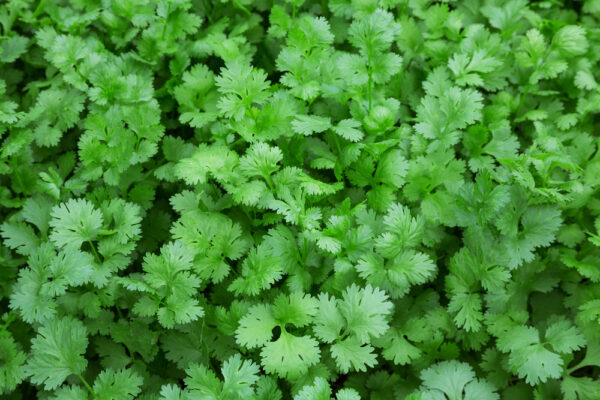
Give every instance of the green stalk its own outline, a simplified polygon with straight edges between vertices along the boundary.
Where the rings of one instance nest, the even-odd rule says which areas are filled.
[[[93,244],[91,240],[88,240],[88,244],[89,244],[91,248],[97,262],[100,263],[102,262],[99,255],[96,250],[94,245]]]
[[[5,322],[0,326],[0,332],[3,332],[7,330],[9,326],[15,318],[15,315],[11,312],[9,312]]]
[[[47,1],[48,0],[41,0],[40,2],[34,11],[33,10],[32,17],[34,18],[38,16],[45,8]]]
[[[270,175],[267,174],[263,175],[263,176],[270,190],[273,191],[274,189],[273,183],[272,182],[270,178]]]
[[[527,84],[523,93],[521,97],[517,108],[515,112],[515,118],[518,118],[521,110],[524,104],[526,96],[531,88],[531,85],[529,81],[528,80],[528,84]]]
[[[161,40],[164,40],[164,35],[165,37],[168,21],[168,19],[170,11],[170,3],[168,3],[167,6],[167,10],[166,14],[162,31],[161,36]]]
[[[552,48],[551,46],[546,49],[544,54],[539,61],[533,73],[528,77],[528,82],[520,99],[519,103],[515,112],[515,119],[519,117],[519,114],[524,104],[526,97],[530,90],[532,86],[530,79],[532,75],[538,71],[540,66],[544,64],[546,59],[550,53]]]
[[[371,58],[369,54],[368,56],[368,85],[367,89],[368,101],[368,109],[370,113],[372,106],[372,88],[373,82],[372,77],[372,73]]]
[[[77,374],[77,375],[81,381],[90,393],[95,400],[97,397],[91,386],[88,383],[83,377],[81,374]]]
[[[234,0],[233,3],[234,7],[238,8],[239,9],[249,16],[253,15],[252,14],[243,4],[241,4],[236,0]]]

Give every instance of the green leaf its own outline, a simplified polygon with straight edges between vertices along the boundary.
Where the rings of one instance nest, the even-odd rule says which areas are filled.
[[[335,343],[331,347],[331,353],[339,369],[343,373],[347,373],[350,371],[365,371],[369,368],[373,368],[377,363],[373,347],[367,344],[362,344],[359,338],[351,337]]]
[[[580,55],[586,52],[588,48],[588,43],[585,30],[581,26],[573,25],[567,25],[558,30],[554,36],[551,44],[556,47],[561,53],[568,57]]]
[[[184,396],[185,396],[184,392],[178,387],[174,385],[163,385],[162,387],[161,385],[160,398],[162,400],[185,400]]]
[[[297,133],[307,136],[311,135],[315,133],[320,133],[325,131],[331,127],[331,122],[330,118],[312,115],[297,115],[291,124],[293,130]]]
[[[545,382],[550,378],[559,378],[563,370],[563,360],[559,355],[550,351],[540,342],[539,333],[534,327],[518,326],[511,329],[500,337],[498,341],[498,347],[501,351],[510,352],[509,363],[518,376],[522,378],[526,378],[527,383],[534,385],[540,382]]]
[[[357,142],[363,139],[364,135],[363,132],[356,128],[361,127],[361,123],[353,119],[344,119],[331,129],[335,132],[335,133],[347,140],[351,142]]]
[[[278,170],[277,163],[282,160],[283,156],[278,147],[272,147],[265,143],[255,143],[250,147],[246,153],[246,155],[240,158],[239,166],[243,173],[250,177],[257,176],[267,177]]]
[[[85,369],[88,363],[83,355],[88,345],[87,330],[81,322],[71,317],[63,317],[49,321],[39,329],[37,335],[31,342],[32,355],[25,366],[25,374],[30,377],[31,383],[43,385],[46,390],[51,390],[57,388],[71,375],[81,374]]]
[[[39,244],[39,239],[31,226],[21,222],[14,223],[4,222],[0,227],[0,232],[4,240],[3,243],[8,247],[16,250],[19,254],[27,255],[34,251]]]
[[[142,213],[141,209],[138,205],[126,202],[121,199],[112,199],[114,200],[102,203],[101,208],[104,218],[104,224],[108,227],[110,231],[114,231],[114,237],[119,244],[124,244],[133,239],[138,239],[141,232],[140,224],[142,219],[141,215]]]
[[[568,320],[562,320],[551,325],[547,328],[544,336],[546,340],[556,352],[563,353],[571,353],[574,351],[578,350],[586,345],[586,341],[584,337],[575,326],[573,326]]]
[[[186,123],[195,128],[201,128],[207,124],[216,120],[218,115],[216,104],[218,94],[215,89],[215,76],[206,65],[201,64],[197,64],[183,74],[182,79],[183,83],[172,90],[175,98],[179,104],[180,114],[179,119],[182,123]]]
[[[404,296],[410,290],[411,286],[422,284],[428,281],[433,277],[436,267],[432,260],[426,254],[407,249],[399,255],[387,262],[383,257],[373,253],[363,256],[357,263],[356,268],[360,276],[372,284],[387,290],[392,298],[399,298]],[[397,243],[396,237],[390,237],[388,243]],[[399,245],[396,249],[400,249]]]
[[[103,221],[102,213],[94,207],[92,203],[83,199],[73,199],[61,204],[52,209],[50,225],[53,229],[49,239],[59,247],[79,249],[83,243],[96,239],[102,227]]]
[[[561,391],[563,394],[565,400],[592,400],[596,398],[600,395],[600,381],[587,377],[575,378],[571,376],[566,376],[562,378],[561,387]]]
[[[487,400],[499,400],[500,396],[495,391],[495,386],[484,380],[477,379],[473,370],[468,364],[453,360],[451,361],[445,361],[435,364],[420,373],[423,382],[420,391],[422,400],[431,399],[446,398],[449,400],[476,399]]]
[[[167,385],[162,387],[161,394],[165,399],[210,399],[241,400],[255,397],[254,385],[258,380],[259,367],[251,361],[243,360],[239,354],[235,354],[230,357],[222,364],[221,373],[223,377],[222,381],[209,369],[200,364],[191,364],[186,370],[187,376],[184,380],[189,392],[182,392],[178,387]]]
[[[234,168],[238,163],[238,155],[225,147],[217,146],[210,147],[205,144],[201,144],[191,157],[181,159],[175,166],[175,173],[177,177],[183,180],[190,185],[203,184],[211,177],[223,181],[227,181],[232,174]]]
[[[279,261],[265,245],[251,249],[248,255],[244,260],[242,264],[241,275],[237,278],[229,285],[228,290],[235,292],[236,294],[257,295],[262,291],[269,288],[282,277],[283,270]]]
[[[367,343],[371,337],[378,337],[384,334],[389,325],[386,317],[391,313],[393,306],[385,293],[377,288],[372,288],[369,284],[364,288],[359,288],[357,285],[353,284],[344,291],[338,305],[341,315],[345,318],[348,330],[359,339],[360,343]]]
[[[0,62],[7,63],[13,62],[21,56],[26,50],[27,46],[29,42],[29,39],[22,36],[16,35],[8,38],[4,38],[0,43]]]
[[[299,292],[294,292],[288,296],[280,295],[275,300],[272,309],[273,315],[277,320],[287,324],[292,324],[297,327],[303,327],[312,322],[314,316],[317,312],[317,300],[311,297],[310,295]]]
[[[225,398],[242,400],[251,397],[254,393],[253,386],[258,380],[259,367],[251,361],[247,360],[242,360],[240,355],[236,354],[225,361],[221,370],[222,372],[224,382],[221,395]]]
[[[321,293],[318,299],[319,303],[317,312],[314,319],[314,332],[317,337],[326,343],[330,343],[338,339],[346,323],[344,318],[337,307],[337,300],[333,297],[330,298],[327,294]]]
[[[176,324],[184,324],[196,320],[204,315],[204,310],[195,297],[196,288],[200,286],[200,279],[194,274],[188,271],[192,268],[193,257],[181,242],[170,242],[162,247],[160,255],[147,254],[144,260],[143,268],[146,273],[143,278],[147,286],[136,282],[125,281],[129,289],[151,292],[151,297],[141,297],[136,304],[134,309],[138,314],[146,316],[156,314],[161,325],[171,329]]]
[[[263,367],[267,373],[276,373],[283,378],[291,378],[303,376],[308,370],[308,368],[317,363],[320,358],[320,352],[318,342],[310,336],[295,336],[282,330],[280,337],[276,341],[271,342],[264,346],[261,352],[261,359]]]
[[[143,379],[134,372],[128,369],[124,369],[119,371],[115,371],[108,369],[101,372],[97,377],[93,386],[93,391],[98,399],[107,400],[127,400],[134,399],[141,391],[141,387],[143,383]]]
[[[269,86],[266,73],[247,64],[241,59],[237,59],[228,63],[225,67],[221,69],[221,74],[216,79],[216,85],[219,91],[222,95],[217,105],[219,109],[223,114],[236,120],[242,119],[254,104],[261,105],[265,103],[269,96],[267,90]]]
[[[304,386],[294,397],[294,400],[332,400],[332,391],[327,381],[321,377],[316,377],[312,384]],[[359,394],[353,389],[341,389],[336,393],[335,399],[340,400],[360,400]]]
[[[412,344],[401,334],[390,329],[381,340],[385,345],[382,355],[385,359],[392,361],[396,364],[405,365],[420,357],[422,352],[419,348]]]
[[[2,369],[0,372],[0,393],[7,393],[13,391],[26,377],[24,368],[24,364],[27,359],[27,355],[23,352],[11,336],[6,334],[0,334],[0,362],[2,365]]]
[[[70,386],[64,385],[55,390],[51,399],[54,400],[88,400],[89,392],[85,388],[78,386]]]
[[[22,318],[29,322],[43,322],[54,316],[56,311],[56,304],[53,297],[64,295],[70,287],[82,285],[90,281],[93,275],[92,256],[78,250],[68,250],[56,252],[51,243],[44,243],[34,250],[28,260],[28,268],[23,268],[19,273],[19,277],[12,293],[10,307],[14,309],[20,310]]]
[[[186,370],[187,377],[184,380],[188,390],[193,395],[200,398],[217,399],[222,387],[222,383],[211,370],[200,364],[191,364]],[[173,390],[167,389],[167,392],[173,392]],[[184,395],[183,398],[188,397]]]
[[[256,305],[249,309],[247,314],[240,320],[239,327],[236,332],[236,339],[240,344],[250,348],[261,346],[271,340],[273,328],[277,325],[277,322],[272,314],[270,306],[265,305]]]

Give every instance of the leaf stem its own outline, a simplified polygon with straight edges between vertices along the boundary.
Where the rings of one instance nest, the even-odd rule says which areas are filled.
[[[372,83],[373,85],[372,73],[371,58],[370,54],[367,55],[368,59],[368,85],[367,89],[368,103],[368,109],[370,113],[372,106]]]
[[[13,312],[9,312],[6,314],[8,314],[4,322],[0,327],[0,332],[3,332],[7,330],[9,326],[15,318],[15,314]]]
[[[99,255],[96,250],[94,245],[91,240],[88,240],[88,244],[89,244],[91,248],[97,262],[100,263],[102,262]]]
[[[40,2],[32,14],[32,17],[35,18],[44,10],[47,2],[47,0],[41,0]]]
[[[119,307],[115,303],[115,308],[120,319],[126,320],[125,319]]]
[[[163,28],[161,34],[161,40],[165,40],[164,39],[166,33],[168,21],[168,19],[170,11],[170,3],[168,3],[167,6],[167,10],[165,16]]]
[[[329,11],[326,0],[321,0],[321,15],[327,18],[328,16],[329,18]]]
[[[334,142],[338,151],[338,155],[341,155],[342,151],[341,146],[340,146],[338,138],[336,134],[333,134],[333,136]]]
[[[76,374],[87,389],[90,392],[94,399],[98,398],[97,397],[91,386],[89,384],[81,374]]]
[[[531,88],[531,84],[528,80],[528,84],[527,84],[521,97],[519,103],[515,112],[515,118],[518,118],[521,110],[524,104],[526,96]]]
[[[233,3],[234,7],[235,7],[244,12],[246,15],[251,16],[252,16],[252,14],[244,5],[240,3],[236,0],[234,0]]]
[[[273,192],[274,188],[269,174],[264,174],[263,176],[271,192]]]
[[[533,72],[529,75],[528,82],[520,99],[519,104],[515,113],[515,119],[519,117],[520,111],[524,104],[526,96],[529,92],[532,86],[531,81],[531,76],[538,72],[540,68],[545,62],[550,53],[552,46],[547,48],[543,55],[539,60]],[[539,83],[539,78],[538,81]]]

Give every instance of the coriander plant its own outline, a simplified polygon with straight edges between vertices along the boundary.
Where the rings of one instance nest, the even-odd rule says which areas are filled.
[[[4,0],[0,5],[0,398],[10,400],[551,400],[600,400],[600,151],[600,0],[108,0]]]

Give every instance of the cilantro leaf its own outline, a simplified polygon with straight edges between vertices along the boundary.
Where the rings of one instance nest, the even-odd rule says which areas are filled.
[[[468,364],[462,363],[454,360],[441,362],[434,365],[421,372],[420,376],[423,382],[420,391],[422,399],[432,399],[446,397],[450,400],[470,399],[495,400],[500,399],[493,385],[486,381],[477,379],[473,370]]]
[[[316,133],[320,133],[325,131],[331,127],[331,123],[330,118],[313,115],[297,115],[295,119],[292,122],[292,127],[295,132],[308,136]]]
[[[101,399],[128,400],[132,399],[141,392],[141,386],[143,382],[143,379],[133,371],[125,369],[126,370],[115,371],[108,369],[101,372],[97,377],[93,386],[93,390],[97,398]]]
[[[184,379],[191,399],[198,398],[218,398],[230,400],[240,400],[254,395],[254,385],[258,379],[257,375],[259,371],[257,366],[253,362],[246,360],[242,360],[239,354],[235,354],[223,363],[221,370],[223,377],[223,381],[221,381],[208,369],[204,366],[199,364],[192,364],[185,370],[188,376]],[[176,398],[180,395],[180,391],[171,386],[163,386],[161,392],[164,398]]]
[[[81,374],[85,369],[88,363],[83,354],[88,346],[87,330],[83,323],[71,317],[65,317],[52,320],[40,328],[37,335],[32,341],[32,357],[28,359],[24,370],[26,375],[30,377],[31,381],[36,384],[43,384],[46,390],[50,390],[59,386],[71,375]]]
[[[320,352],[317,341],[309,336],[295,336],[282,330],[280,337],[276,341],[267,343],[263,348],[261,352],[261,358],[262,364],[266,372],[271,373],[276,373],[282,377],[297,377],[303,375],[307,371],[309,367],[317,363],[320,358]]]
[[[270,86],[264,71],[252,67],[239,58],[227,64],[226,67],[221,69],[221,74],[217,77],[215,81],[219,91],[222,95],[217,106],[222,113],[237,120],[241,119],[254,108],[253,104],[260,105],[265,103],[269,96],[267,90]]]
[[[540,381],[545,383],[548,378],[559,378],[563,370],[564,362],[558,353],[570,353],[585,345],[585,340],[569,322],[563,320],[552,325],[546,330],[545,341],[541,341],[539,333],[535,328],[526,326],[517,326],[509,330],[498,339],[498,347],[501,351],[510,352],[509,363],[514,370],[518,373],[520,377],[525,377],[528,383],[534,384]],[[550,345],[555,352],[549,350],[546,345]]]
[[[600,400],[600,200],[600,144],[596,132],[600,108],[599,27],[600,0],[578,2],[375,0],[201,0],[61,1],[5,0],[0,8],[0,301],[6,310],[0,313],[0,397],[57,400],[121,399],[162,400],[326,400],[554,398]]]
[[[332,391],[327,381],[321,377],[317,377],[311,385],[306,385],[294,396],[294,400],[332,400]],[[353,389],[349,389],[345,388],[338,391],[335,397],[336,400],[359,400],[360,398],[359,394]]]
[[[26,377],[24,368],[24,364],[28,356],[22,351],[14,340],[10,335],[2,334],[0,337],[0,353],[2,356],[0,357],[3,367],[0,373],[0,393],[8,393],[15,389],[20,382]]]
[[[294,328],[301,328],[309,323],[317,311],[315,298],[297,293],[289,296],[281,295],[276,298],[273,305],[257,305],[249,309],[248,314],[241,318],[239,326],[236,332],[236,340],[241,344],[251,348],[256,347],[262,347],[261,354],[262,365],[268,373],[276,373],[282,377],[300,376],[307,372],[309,367],[317,363],[320,358],[320,351],[317,340],[308,335],[298,336],[288,331]],[[273,342],[273,330],[277,325],[280,330],[280,336]]]
[[[83,199],[72,199],[64,203],[55,207],[52,210],[50,225],[53,229],[50,238],[57,246],[69,248],[79,248],[83,243],[96,239],[102,227],[103,221],[102,213],[94,207],[92,203]]]

